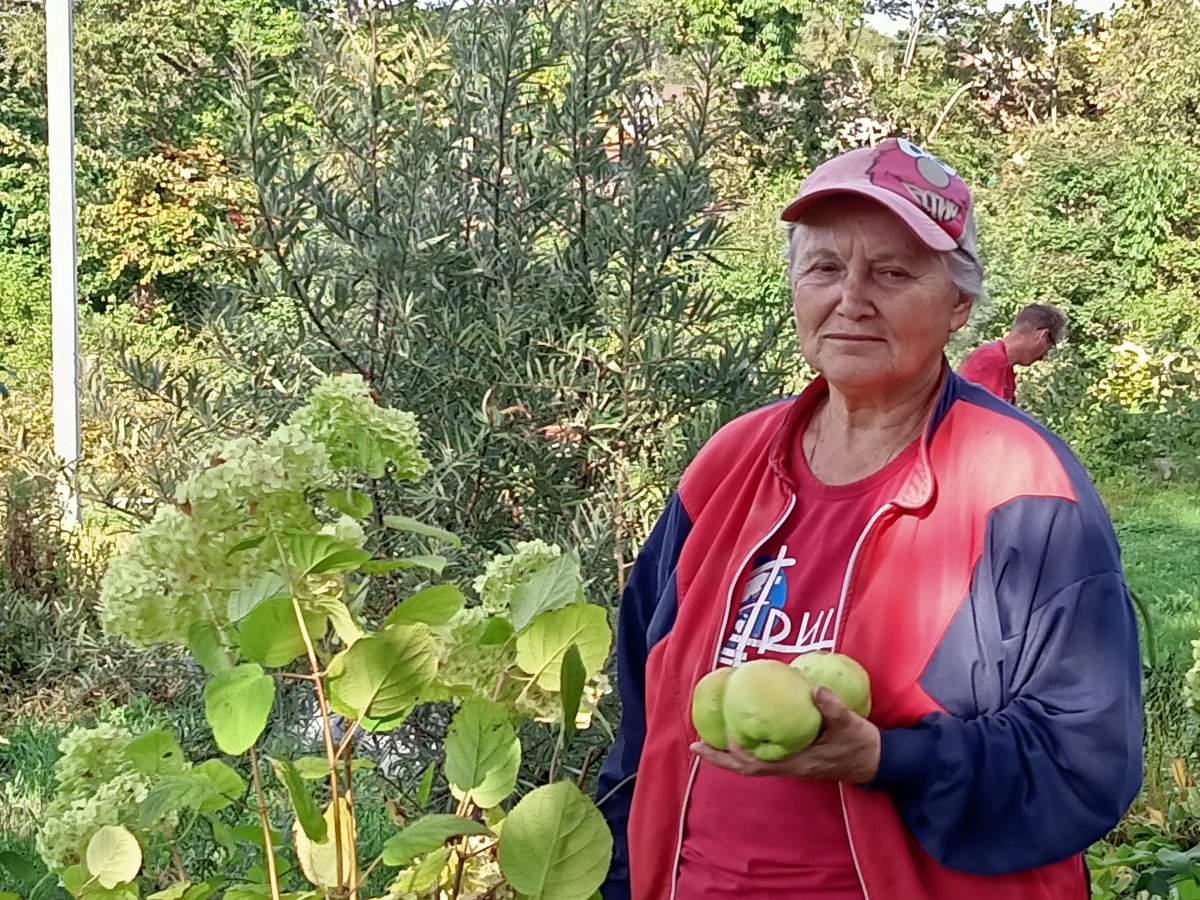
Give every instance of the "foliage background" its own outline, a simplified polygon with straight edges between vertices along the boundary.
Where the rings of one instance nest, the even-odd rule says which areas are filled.
[[[1122,538],[1130,581],[1150,608],[1155,656],[1148,666],[1147,790],[1112,846],[1141,847],[1144,855],[1094,864],[1100,897],[1189,890],[1190,865],[1159,851],[1188,852],[1200,839],[1195,730],[1182,691],[1200,597],[1193,508],[1200,469],[1200,190],[1200,62],[1192,49],[1200,18],[1195,0],[1124,0],[1110,16],[1090,16],[1069,3],[1028,0],[996,9],[978,0],[720,0],[423,4],[344,0],[79,0],[76,20],[85,525],[66,535],[54,525],[49,412],[49,322],[43,6],[30,0],[0,0],[0,385],[0,737],[0,770],[8,784],[0,847],[27,844],[56,740],[86,702],[110,719],[126,706],[175,721],[202,744],[188,668],[167,653],[134,651],[101,633],[95,615],[95,587],[106,562],[217,438],[260,433],[284,419],[323,372],[355,370],[368,378],[382,402],[417,413],[434,470],[419,487],[373,486],[379,512],[404,506],[463,536],[460,572],[531,537],[572,546],[582,561],[590,600],[611,606],[637,548],[691,454],[721,423],[804,383],[793,357],[777,212],[809,169],[832,153],[891,135],[907,135],[954,164],[975,190],[991,297],[951,346],[952,361],[1002,332],[1025,302],[1053,302],[1069,313],[1070,338],[1053,359],[1020,375],[1021,404],[1065,437],[1103,485]],[[900,23],[895,35],[875,31],[867,17],[882,10]]]

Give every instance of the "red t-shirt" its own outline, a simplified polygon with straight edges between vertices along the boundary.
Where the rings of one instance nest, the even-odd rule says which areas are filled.
[[[994,395],[1010,403],[1015,402],[1015,373],[1002,340],[981,347],[972,352],[960,366],[958,374],[962,377],[985,388]]]
[[[700,762],[687,809],[676,896],[690,900],[777,900],[781,897],[811,900],[864,900],[852,857],[837,783],[778,777],[748,777]],[[736,665],[763,657],[789,662],[803,652],[833,649],[843,579],[855,544],[872,515],[897,492],[916,455],[916,441],[880,471],[854,484],[830,487],[815,480],[797,442],[791,467],[799,498],[791,516],[760,552],[720,655],[719,665]]]

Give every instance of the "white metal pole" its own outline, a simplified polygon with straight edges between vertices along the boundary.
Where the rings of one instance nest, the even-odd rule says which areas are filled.
[[[79,523],[80,511],[75,469],[80,454],[79,379],[79,350],[77,313],[77,255],[75,183],[72,0],[47,0],[46,11],[49,159],[49,181],[53,373],[53,412],[55,451],[62,463],[64,475],[59,487],[66,527],[71,527]]]

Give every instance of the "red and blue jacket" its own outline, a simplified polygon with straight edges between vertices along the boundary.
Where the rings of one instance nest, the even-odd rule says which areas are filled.
[[[877,510],[858,539],[842,583],[836,648],[861,662],[872,678],[873,720],[882,733],[882,760],[875,780],[866,786],[839,785],[844,821],[866,900],[1086,900],[1090,893],[1081,853],[1116,824],[1140,788],[1142,768],[1141,670],[1135,620],[1110,520],[1083,468],[1061,441],[1020,411],[947,370],[910,475],[895,497]],[[688,747],[697,738],[689,714],[694,685],[713,667],[756,551],[786,522],[798,501],[785,457],[808,413],[828,389],[820,378],[800,396],[745,415],[721,429],[692,461],[631,571],[619,613],[617,675],[623,709],[620,728],[599,779],[598,802],[615,835],[614,857],[604,899],[672,900],[675,878],[692,780],[699,762]]]

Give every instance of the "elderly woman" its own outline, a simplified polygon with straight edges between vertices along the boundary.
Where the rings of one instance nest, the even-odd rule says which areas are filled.
[[[617,677],[624,710],[617,739],[600,777],[599,801],[615,835],[614,860],[603,897],[660,900],[799,898],[806,900],[1085,900],[1089,893],[1082,851],[1116,824],[1139,788],[1141,775],[1140,667],[1135,623],[1110,521],[1084,471],[1063,443],[1022,413],[951,373],[943,355],[949,336],[965,324],[982,283],[969,192],[952,168],[906,141],[894,140],[832,159],[813,172],[782,217],[790,223],[789,270],[800,351],[819,376],[800,396],[738,418],[713,437],[692,462],[636,563],[620,607]],[[694,685],[714,668],[830,650],[852,655],[870,674],[874,704],[869,720],[854,714],[823,688],[813,694],[825,725],[814,745],[781,762],[763,763],[735,745],[719,752],[699,743],[688,713]]]

